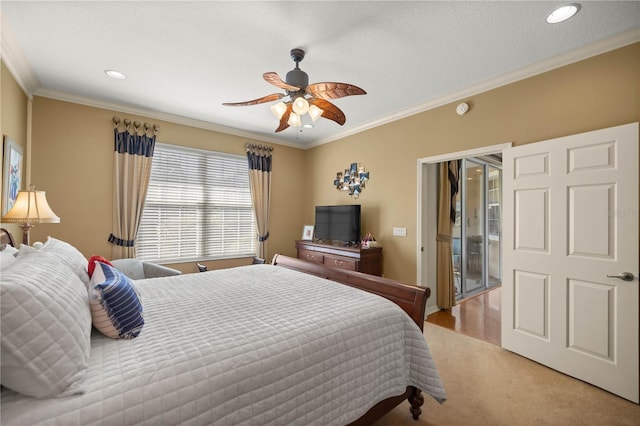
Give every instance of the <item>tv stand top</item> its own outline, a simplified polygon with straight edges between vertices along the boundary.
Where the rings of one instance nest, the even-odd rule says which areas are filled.
[[[315,244],[318,244],[339,247],[348,247],[357,248],[361,245],[360,244],[359,242],[350,242],[335,240],[329,240],[315,239],[312,241],[308,241]]]
[[[371,251],[382,250],[382,247],[377,245],[369,248],[362,248],[360,243],[351,243],[351,245],[344,241],[328,240],[295,240],[296,246],[307,246],[320,247],[324,248],[328,250],[335,250],[347,252],[355,252],[353,253]]]

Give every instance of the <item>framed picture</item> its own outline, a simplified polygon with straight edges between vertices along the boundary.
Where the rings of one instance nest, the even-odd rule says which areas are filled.
[[[21,183],[23,155],[22,147],[4,135],[4,158],[3,171],[2,216],[10,210],[14,203],[21,188]]]
[[[304,240],[313,240],[314,230],[314,226],[312,225],[304,225],[302,237],[301,239]]]

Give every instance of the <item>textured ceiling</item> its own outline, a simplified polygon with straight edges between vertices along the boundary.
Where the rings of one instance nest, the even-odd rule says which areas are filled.
[[[267,141],[306,147],[332,140],[448,102],[456,101],[477,92],[607,50],[640,40],[640,2],[584,1],[579,14],[565,23],[550,25],[544,19],[554,8],[566,2],[549,1],[483,2],[420,1],[362,2],[295,1],[231,2],[207,1],[47,2],[1,1],[3,60],[31,94],[61,98],[179,121],[184,117],[187,123]],[[348,117],[344,126],[321,118],[312,130],[291,128],[277,134],[273,132],[278,124],[266,104],[244,107],[224,107],[223,102],[245,101],[281,91],[262,80],[263,72],[275,71],[283,78],[294,66],[288,52],[297,47],[307,50],[300,67],[309,74],[310,82],[334,81],[355,84],[367,91],[367,95],[341,98],[333,101]],[[124,72],[128,79],[120,81],[105,77],[106,68]]]

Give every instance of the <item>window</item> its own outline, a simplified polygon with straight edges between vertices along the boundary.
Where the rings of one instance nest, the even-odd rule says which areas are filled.
[[[253,256],[256,249],[256,229],[250,191],[246,157],[156,143],[151,171],[149,187],[136,244],[138,259],[151,261],[176,262],[206,259]]]

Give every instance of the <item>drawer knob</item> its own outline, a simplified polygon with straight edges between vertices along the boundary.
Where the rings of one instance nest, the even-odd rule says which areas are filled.
[[[338,266],[343,266],[344,262],[345,261],[342,261],[334,260],[335,265]]]

